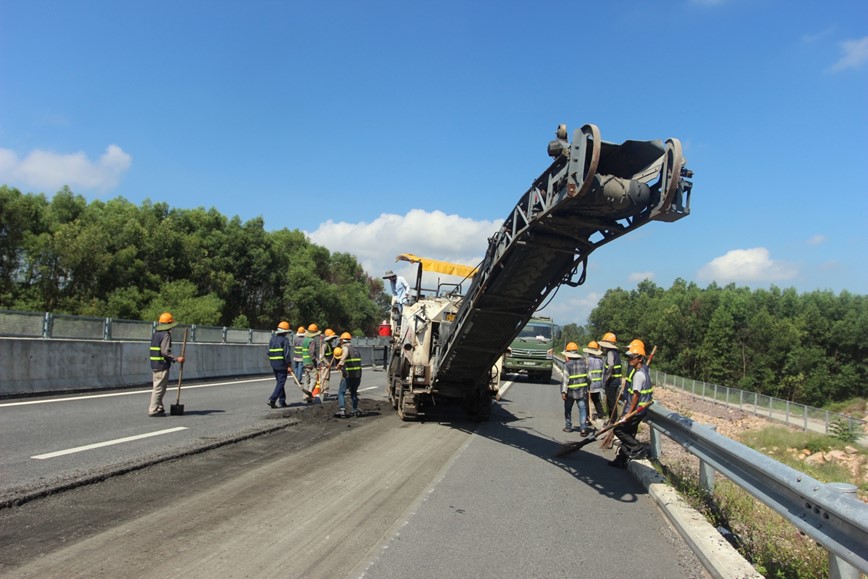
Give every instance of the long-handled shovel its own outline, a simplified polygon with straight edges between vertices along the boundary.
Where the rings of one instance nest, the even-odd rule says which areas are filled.
[[[556,457],[564,456],[578,450],[591,443],[597,440],[600,435],[607,432],[612,431],[615,427],[629,419],[644,409],[638,408],[635,410],[627,414],[618,422],[604,428],[597,432],[593,432],[589,437],[581,441],[565,443],[561,447],[555,454]]]
[[[288,373],[290,374],[290,375],[304,395],[309,398],[312,398],[312,393],[304,388],[296,376],[294,371]]]
[[[180,400],[182,379],[184,362],[180,362],[179,373],[176,404],[170,405],[170,415],[176,416],[184,414],[184,405],[180,404]],[[185,354],[188,328],[185,328],[183,342],[182,346],[181,357],[184,358]]]

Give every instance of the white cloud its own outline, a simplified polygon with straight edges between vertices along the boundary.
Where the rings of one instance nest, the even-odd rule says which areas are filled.
[[[823,244],[826,240],[826,236],[818,234],[814,235],[807,240],[807,244],[814,246]]]
[[[454,215],[448,215],[440,211],[429,212],[413,208],[405,215],[383,214],[371,222],[352,223],[327,221],[308,235],[312,242],[334,252],[339,251],[353,254],[370,275],[377,275],[390,269],[406,277],[412,283],[415,278],[416,266],[402,261],[396,263],[395,259],[398,254],[410,253],[423,257],[473,266],[478,265],[487,250],[489,237],[500,227],[502,221],[475,220]],[[461,280],[451,276],[433,274],[430,279],[426,276],[425,283],[435,283],[438,276],[452,284]]]
[[[760,247],[746,250],[731,250],[724,255],[716,258],[701,268],[698,273],[698,279],[705,281],[715,281],[719,283],[740,282],[772,282],[793,279],[798,273],[797,267],[791,264],[772,260],[767,249]]]
[[[868,36],[854,40],[847,40],[840,43],[840,47],[843,55],[830,69],[831,72],[837,72],[848,69],[857,69],[868,63]]]
[[[108,146],[102,156],[96,161],[89,160],[84,152],[65,154],[35,149],[22,159],[12,150],[0,148],[0,183],[40,190],[56,190],[67,184],[74,192],[80,190],[106,192],[117,186],[123,175],[131,165],[131,156],[118,146],[113,144]]]
[[[638,283],[647,279],[648,280],[653,280],[654,276],[654,272],[636,272],[629,274],[628,278],[629,282]]]

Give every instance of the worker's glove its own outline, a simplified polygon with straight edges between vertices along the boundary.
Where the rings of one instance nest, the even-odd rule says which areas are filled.
[[[562,393],[562,400],[565,401],[566,401],[567,397],[566,393]]]

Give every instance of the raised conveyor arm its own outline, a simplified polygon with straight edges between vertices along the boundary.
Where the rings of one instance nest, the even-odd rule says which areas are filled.
[[[558,139],[548,146],[554,161],[521,198],[501,227],[489,240],[489,247],[452,324],[442,330],[433,370],[434,381],[443,386],[472,388],[486,382],[491,368],[547,296],[562,283],[574,286],[584,283],[587,257],[595,249],[653,220],[674,221],[689,214],[689,199],[692,186],[679,141],[627,141],[620,145],[603,142],[596,126],[587,125],[574,132],[572,144],[566,143],[566,128],[559,128]]]

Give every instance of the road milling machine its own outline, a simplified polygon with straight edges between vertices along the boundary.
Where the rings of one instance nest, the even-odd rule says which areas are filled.
[[[414,293],[395,320],[387,371],[390,402],[402,420],[412,420],[429,413],[441,402],[460,401],[472,416],[486,420],[501,379],[499,362],[506,349],[543,302],[561,283],[575,288],[586,280],[588,257],[593,250],[652,221],[673,222],[688,215],[693,173],[686,168],[680,141],[626,141],[619,145],[603,141],[596,125],[588,124],[574,131],[569,143],[566,125],[560,125],[547,150],[553,161],[520,198],[500,228],[489,239],[485,256],[478,267],[456,270],[454,265],[405,254],[398,258],[419,264]],[[440,284],[433,290],[422,289],[422,269],[465,276],[461,284]]]

